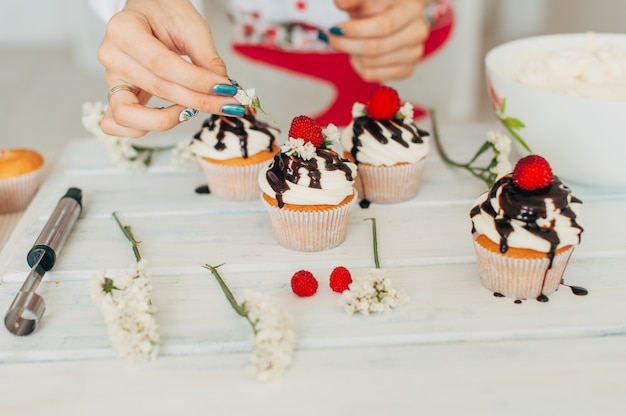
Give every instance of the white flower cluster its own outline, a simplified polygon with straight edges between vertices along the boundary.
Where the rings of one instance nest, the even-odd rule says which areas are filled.
[[[339,130],[333,123],[329,123],[328,125],[322,132],[326,141],[330,142],[331,144],[338,143],[340,139],[341,135]]]
[[[364,104],[357,102],[356,101],[353,105],[351,114],[353,118],[357,118],[366,115],[366,107]]]
[[[250,292],[245,295],[242,305],[253,328],[254,332],[252,341],[254,352],[251,361],[252,369],[258,378],[263,381],[272,379],[283,374],[290,365],[295,347],[295,334],[291,327],[291,320],[279,309],[265,297],[257,293]]]
[[[495,173],[498,179],[512,171],[512,166],[509,160],[509,156],[511,149],[511,139],[500,131],[489,131],[487,137],[487,142],[492,144],[495,151],[496,165],[491,168],[491,172]]]
[[[255,88],[246,89],[245,91],[242,87],[238,87],[237,92],[234,98],[238,100],[242,105],[247,106],[251,105],[257,100]]]
[[[101,128],[100,123],[107,108],[105,104],[98,102],[93,103],[85,102],[82,108],[82,123],[86,130],[95,135],[105,146],[108,155],[112,162],[118,165],[135,170],[144,170],[147,166],[145,159],[141,157],[140,153],[131,145],[132,139],[114,136],[110,136],[104,133]]]
[[[190,142],[186,141],[180,141],[172,150],[172,158],[171,163],[175,166],[186,168],[191,168],[200,169],[200,165],[198,161],[197,156],[191,151]]]
[[[414,108],[412,104],[408,102],[405,102],[405,103],[399,110],[403,117],[405,125],[406,124],[408,124],[413,123],[414,113]]]
[[[92,278],[91,297],[103,314],[112,346],[120,356],[130,360],[151,360],[157,357],[159,349],[159,336],[156,321],[154,316],[155,310],[151,301],[151,284],[145,270],[146,262],[142,260],[132,266],[127,273],[112,279],[105,276],[104,272],[97,274]]]
[[[303,139],[289,137],[285,143],[281,147],[281,151],[289,156],[294,155],[301,157],[304,160],[309,160],[315,155],[316,149],[314,145],[310,142],[305,143]]]
[[[383,270],[379,269],[374,269],[364,278],[355,280],[349,285],[349,289],[342,292],[342,297],[345,302],[345,309],[349,314],[360,313],[367,315],[371,313],[390,311],[410,301],[410,298],[405,294],[404,290],[396,290],[393,286],[391,280],[385,276]]]

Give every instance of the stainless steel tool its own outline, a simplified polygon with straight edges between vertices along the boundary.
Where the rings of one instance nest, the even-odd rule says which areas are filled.
[[[69,188],[65,195],[61,198],[34,244],[27,254],[27,262],[32,268],[21,288],[14,299],[5,316],[5,326],[12,333],[19,336],[28,335],[35,331],[45,311],[45,303],[43,298],[35,292],[45,273],[51,269],[55,264],[59,253],[82,210],[82,191],[78,188]]]

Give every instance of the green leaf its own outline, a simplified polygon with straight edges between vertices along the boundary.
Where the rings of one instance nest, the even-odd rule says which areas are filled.
[[[506,117],[501,121],[507,126],[513,129],[520,129],[525,127],[525,125],[523,122],[516,118],[510,117]]]

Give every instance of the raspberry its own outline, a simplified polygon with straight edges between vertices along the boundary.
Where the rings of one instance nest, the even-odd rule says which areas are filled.
[[[373,119],[386,120],[394,118],[398,112],[401,106],[400,98],[396,90],[390,87],[385,86],[381,86],[372,93],[367,104],[367,108],[368,116]]]
[[[330,286],[333,291],[339,293],[349,289],[349,284],[353,282],[349,270],[342,266],[338,266],[331,272],[330,279]]]
[[[318,282],[315,278],[311,272],[304,270],[300,270],[293,275],[291,279],[291,286],[294,293],[298,296],[302,297],[306,297],[311,296],[316,293],[318,286]]]
[[[528,155],[518,161],[514,168],[512,178],[515,185],[524,190],[530,191],[544,188],[552,184],[553,180],[553,175],[552,170],[549,164],[543,157],[536,155]]]
[[[324,139],[321,126],[310,117],[301,115],[294,118],[292,121],[288,136],[294,138],[302,138],[305,142],[310,142],[317,148],[323,147]]]

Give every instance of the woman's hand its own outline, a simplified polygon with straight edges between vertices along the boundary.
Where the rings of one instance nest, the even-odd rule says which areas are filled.
[[[411,75],[419,59],[423,53],[423,44],[428,34],[428,27],[423,17],[423,11],[429,0],[334,0],[337,7],[350,15],[351,19],[332,28],[326,33],[329,43],[334,49],[350,54],[353,67],[364,80],[372,82],[406,78]]]
[[[152,130],[169,130],[193,114],[193,110],[216,114],[243,115],[244,108],[233,97],[236,92],[227,75],[226,66],[216,50],[209,27],[203,18],[187,0],[128,0],[124,9],[112,17],[107,25],[105,37],[98,51],[98,58],[105,68],[105,76],[109,91],[109,105],[101,124],[102,130],[109,135],[128,137],[140,137]],[[147,107],[148,102],[153,95],[175,104],[161,109]],[[189,56],[191,63],[184,59],[183,55]],[[117,86],[129,86],[113,89]]]

